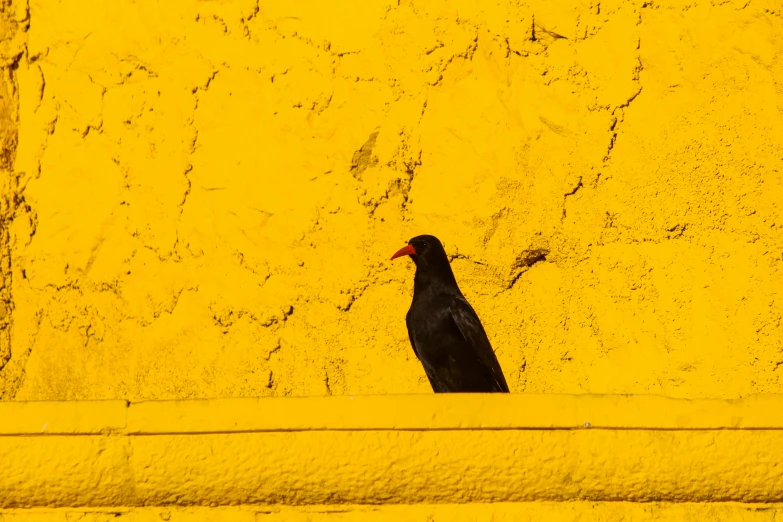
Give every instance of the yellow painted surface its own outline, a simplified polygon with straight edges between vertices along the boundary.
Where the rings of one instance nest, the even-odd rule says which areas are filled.
[[[411,297],[413,266],[406,260],[392,264],[389,255],[413,235],[432,232],[445,242],[462,288],[483,319],[513,392],[576,393],[658,393],[671,396],[731,398],[757,392],[780,392],[783,237],[783,20],[777,0],[516,2],[347,0],[339,2],[171,1],[17,0],[3,13],[16,46],[6,52],[19,67],[7,70],[4,125],[18,124],[18,147],[8,151],[15,174],[4,181],[2,255],[0,395],[3,399],[132,399],[431,392],[409,345],[403,320]]]
[[[330,522],[398,521],[421,522],[445,521],[453,522],[580,522],[587,520],[599,522],[688,522],[699,520],[714,522],[773,522],[778,520],[783,508],[780,504],[663,504],[659,503],[639,504],[620,502],[593,503],[589,502],[554,503],[541,502],[537,503],[505,503],[478,505],[363,506],[281,508],[254,509],[250,508],[155,508],[96,510],[61,509],[57,510],[0,510],[0,521],[5,522],[117,522],[118,517],[121,522],[213,522],[220,521],[243,522]]]
[[[783,10],[777,0],[433,1],[83,0],[8,0],[0,10],[0,398],[0,443],[0,521],[112,519],[113,512],[51,510],[59,506],[117,510],[129,520],[578,520],[774,520],[781,505],[732,504],[783,501],[783,422],[780,396],[733,398],[783,392],[779,369],[783,359]],[[462,288],[484,322],[513,393],[511,397],[433,397],[404,331],[414,269],[408,261],[389,262],[390,253],[421,232],[443,239]],[[278,504],[344,504],[345,510],[285,507]],[[688,399],[552,394],[658,394]],[[193,398],[266,396],[295,398],[186,401]],[[41,403],[23,401],[85,399],[110,401]],[[268,509],[207,508],[240,504]]]
[[[548,502],[717,502],[726,508],[711,507],[727,517],[737,510],[725,502],[783,503],[783,421],[780,417],[783,395],[740,401],[697,401],[625,396],[584,397],[523,394],[515,396],[431,396],[234,399],[129,403],[119,402],[0,402],[0,509],[179,507],[243,506],[276,511],[286,506],[390,505],[419,504],[423,514],[431,504],[480,504],[504,502],[535,502],[538,510]],[[645,414],[659,400],[668,400],[668,408],[657,407],[659,414]],[[286,404],[293,412],[290,424],[281,412]],[[494,413],[503,409],[508,412],[503,424]],[[408,419],[402,414],[418,409],[420,416]],[[752,419],[769,419],[762,426]],[[512,414],[529,410],[530,416]]]
[[[449,430],[566,429],[664,430],[679,431],[710,430],[783,430],[783,395],[756,396],[738,400],[704,400],[674,399],[655,396],[608,396],[536,394],[499,395],[472,394],[397,396],[339,396],[303,398],[215,399],[139,402],[113,401],[0,402],[0,436],[43,435],[104,435],[115,434],[138,435],[234,433],[288,431]]]

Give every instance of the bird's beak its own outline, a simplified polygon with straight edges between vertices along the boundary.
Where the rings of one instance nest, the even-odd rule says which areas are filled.
[[[414,255],[417,253],[412,245],[407,245],[399,250],[392,256],[391,260],[394,260],[396,258],[407,255]]]

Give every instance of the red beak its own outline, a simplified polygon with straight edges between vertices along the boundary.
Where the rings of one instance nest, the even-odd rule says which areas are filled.
[[[416,253],[415,249],[410,245],[408,245],[399,250],[393,255],[391,259],[393,260],[396,258],[407,255],[415,255]]]

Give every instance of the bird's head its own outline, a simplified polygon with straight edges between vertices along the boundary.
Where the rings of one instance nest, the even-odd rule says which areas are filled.
[[[399,250],[392,256],[392,260],[406,255],[411,257],[417,267],[442,265],[445,262],[448,266],[448,259],[445,251],[440,241],[436,237],[429,235],[422,235],[412,238],[408,243],[408,245]]]
[[[421,235],[411,239],[406,246],[399,250],[392,256],[392,260],[404,256],[410,256],[416,266],[416,273],[414,281],[414,292],[422,291],[426,288],[438,288],[444,291],[460,293],[446,253],[442,243],[436,237],[429,235]]]

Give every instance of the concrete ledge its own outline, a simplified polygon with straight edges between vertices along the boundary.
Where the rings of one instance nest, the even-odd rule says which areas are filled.
[[[595,429],[650,429],[657,430],[732,429],[783,429],[783,395],[764,395],[735,400],[698,399],[675,399],[659,396],[522,394],[514,395],[463,394],[433,395],[338,396],[285,398],[254,398],[166,401],[151,401],[132,403],[126,401],[0,402],[0,435],[32,435],[124,433],[128,435],[271,431],[496,429],[578,429],[588,427]]]
[[[352,505],[322,506],[203,507],[180,508],[172,507],[113,508],[98,510],[63,508],[58,509],[0,510],[0,519],[4,522],[109,522],[119,518],[121,522],[205,522],[220,521],[243,522],[351,522],[383,521],[424,522],[440,521],[457,522],[606,522],[634,521],[639,522],[705,521],[714,522],[777,522],[783,514],[783,504],[699,503],[557,502],[531,502],[527,503],[390,505],[382,506]]]
[[[127,427],[128,402],[110,399],[109,401],[74,401],[52,402],[0,402],[0,436],[16,435],[55,434],[83,435],[119,432]]]
[[[0,404],[0,508],[73,507],[376,504],[555,501],[574,500],[783,502],[783,396],[758,396],[736,401],[671,399],[653,396],[522,395],[441,395],[234,399],[146,402],[135,404],[119,401]]]

